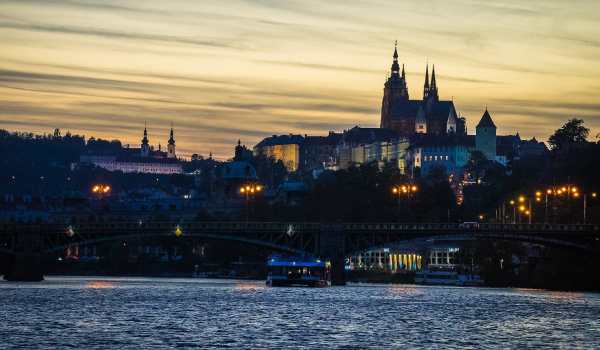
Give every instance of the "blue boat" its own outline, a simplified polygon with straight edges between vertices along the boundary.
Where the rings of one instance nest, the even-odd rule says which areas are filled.
[[[317,258],[309,257],[272,255],[267,262],[268,273],[266,284],[271,287],[280,286],[295,286],[324,287],[331,286],[331,265],[329,261],[324,261]]]

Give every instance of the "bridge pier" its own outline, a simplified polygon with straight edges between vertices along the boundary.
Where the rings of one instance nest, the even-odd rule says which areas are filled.
[[[345,235],[341,225],[322,225],[319,237],[319,250],[322,257],[331,262],[332,285],[346,285],[345,260]]]
[[[17,254],[12,257],[11,262],[4,276],[4,280],[11,281],[38,282],[44,280],[41,256],[36,254]]]
[[[9,263],[4,272],[4,279],[10,281],[16,281],[37,282],[43,280],[43,265],[42,261],[43,255],[43,239],[40,231],[36,230],[24,230],[14,234],[12,238],[12,253],[8,259]]]

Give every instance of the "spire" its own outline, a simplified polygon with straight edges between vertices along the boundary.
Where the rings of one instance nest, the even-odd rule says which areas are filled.
[[[175,143],[174,136],[173,123],[171,123],[170,136],[169,141],[168,139],[168,144],[170,145],[174,145]]]
[[[392,77],[398,77],[400,72],[400,68],[398,62],[397,44],[397,40],[395,43],[395,47],[393,57],[393,63],[391,67],[391,73]]]
[[[428,66],[428,62],[426,65],[426,74],[425,78],[424,89],[423,98],[426,99],[429,95],[429,89],[430,91],[429,82],[429,77]]]
[[[144,130],[143,135],[142,144],[148,144],[147,129],[147,123],[145,120],[144,125]]]
[[[402,64],[402,79],[405,80],[405,73],[404,64]]]
[[[437,86],[436,82],[435,71],[435,65],[433,65],[432,69],[432,73],[430,86],[429,91],[429,96],[433,96],[436,101],[439,99]]]

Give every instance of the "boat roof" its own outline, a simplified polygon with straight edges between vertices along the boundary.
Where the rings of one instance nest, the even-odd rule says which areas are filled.
[[[282,267],[326,267],[326,262],[316,258],[305,257],[291,256],[293,257],[271,256],[267,262],[267,266]]]

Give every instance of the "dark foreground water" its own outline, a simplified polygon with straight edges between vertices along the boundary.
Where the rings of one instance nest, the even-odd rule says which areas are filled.
[[[0,348],[129,348],[134,349],[184,347],[215,348],[327,348],[370,348],[377,349],[400,348],[559,348],[600,348],[600,294],[566,293],[527,290],[426,287],[402,285],[354,285],[321,289],[285,288],[266,288],[262,282],[189,279],[115,278],[91,278],[51,277],[41,283],[16,283],[0,282]]]

